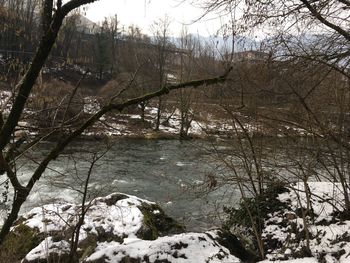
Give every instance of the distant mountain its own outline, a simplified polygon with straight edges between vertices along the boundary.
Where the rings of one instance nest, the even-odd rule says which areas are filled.
[[[198,39],[203,43],[209,44],[213,45],[214,44],[218,50],[221,50],[226,49],[232,51],[233,44],[234,42],[234,51],[237,52],[252,50],[256,50],[260,48],[259,47],[260,43],[250,38],[242,36],[235,36],[234,40],[232,36],[226,38],[222,37],[209,37],[197,36]]]
[[[227,38],[219,37],[215,37],[209,36],[207,37],[199,35],[191,35],[194,39],[199,40],[199,41],[204,47],[205,45],[214,46],[218,50],[216,51],[222,52],[226,50],[230,52],[232,51],[233,43],[234,45],[234,52],[238,52],[256,50],[260,50],[260,48],[261,42],[253,40],[253,39],[247,37],[241,36],[236,36],[234,40],[234,42],[232,36]],[[180,48],[180,38],[174,37],[175,38],[171,38],[171,42]],[[153,37],[150,38],[153,39]]]
[[[243,36],[235,36],[234,41],[232,36],[226,38],[222,37],[206,36],[190,34],[194,39],[199,40],[202,45],[206,45],[215,46],[217,50],[221,52],[225,50],[232,51],[233,43],[234,43],[234,51],[237,52],[256,50],[260,50],[261,42],[255,40],[251,38]],[[82,15],[78,14],[77,23],[78,31],[83,32],[83,31],[88,34],[92,34],[97,33],[100,28],[100,26]],[[171,42],[175,45],[180,48],[180,37],[172,37]],[[150,36],[151,42],[155,41],[156,37],[154,36]]]

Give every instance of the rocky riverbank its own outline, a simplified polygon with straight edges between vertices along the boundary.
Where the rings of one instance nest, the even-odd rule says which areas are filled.
[[[282,185],[276,185],[269,189],[264,194],[252,199],[246,199],[246,204],[241,203],[241,207],[237,209],[233,209],[229,212],[230,216],[228,224],[233,232],[244,238],[245,244],[255,247],[256,253],[259,254],[256,244],[256,236],[251,226],[251,218],[253,218],[255,225],[261,229],[261,238],[266,259],[262,262],[291,262],[295,263],[304,262],[322,262],[326,263],[339,262],[350,262],[350,220],[349,216],[344,209],[344,197],[341,184],[328,182],[311,182],[305,183],[299,182],[294,184]],[[250,214],[246,212],[249,207]]]
[[[155,203],[132,196],[119,193],[115,193],[105,197],[95,198],[84,206],[62,202],[58,202],[35,208],[20,217],[0,252],[3,262],[15,262],[32,263],[52,261],[64,263],[68,261],[77,227],[81,222],[75,257],[80,262],[102,263],[113,262],[196,262],[200,263],[215,262],[258,262],[258,252],[253,252],[254,237],[253,232],[245,222],[242,208],[231,211],[231,232],[224,230],[213,230],[200,233],[187,233],[184,227],[166,215],[160,207]],[[298,183],[275,188],[264,197],[259,197],[260,212],[258,220],[262,228],[261,237],[266,254],[263,262],[291,262],[295,263],[306,262],[349,262],[350,254],[350,220],[344,217],[340,185],[327,182],[309,182],[307,185],[311,194],[309,206],[307,210],[307,198],[304,184]],[[254,207],[257,203],[252,198],[249,202],[251,215],[255,216]]]
[[[244,258],[249,257],[240,246],[239,242],[233,235],[217,230],[210,231],[203,233],[187,233],[183,227],[165,214],[161,208],[154,203],[132,196],[117,193],[101,198],[97,198],[86,204],[84,211],[81,206],[67,203],[57,203],[35,208],[20,217],[0,253],[4,262],[21,262],[25,263],[50,262],[58,262],[63,263],[68,262],[72,243],[72,235],[84,213],[84,219],[79,232],[79,239],[76,256],[82,262],[100,263],[105,262],[215,262],[242,262],[234,253]]]

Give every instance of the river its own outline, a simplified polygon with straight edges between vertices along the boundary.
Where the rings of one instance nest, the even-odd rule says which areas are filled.
[[[40,180],[35,186],[21,212],[27,212],[30,208],[51,202],[58,202],[62,200],[75,203],[81,202],[81,195],[91,162],[95,156],[103,155],[94,165],[89,182],[88,193],[90,199],[99,196],[104,196],[114,192],[120,192],[156,202],[172,217],[183,223],[191,231],[200,231],[220,226],[223,217],[222,210],[223,205],[230,206],[237,205],[241,196],[230,174],[234,170],[228,171],[223,168],[223,162],[215,157],[214,145],[220,152],[220,156],[233,165],[239,174],[247,171],[239,168],[239,163],[243,161],[236,156],[231,159],[232,153],[235,149],[239,152],[238,144],[228,140],[211,142],[206,140],[161,140],[127,139],[123,138],[117,140],[105,142],[101,140],[83,140],[72,143],[57,159],[51,162],[48,168]],[[264,151],[259,153],[263,158],[262,162],[265,171],[271,177],[275,172],[282,180],[290,182],[294,176],[289,167],[294,167],[297,159],[307,163],[309,149],[302,150],[309,144],[305,139],[293,140],[293,145],[283,139],[267,138],[262,141],[265,146],[260,148]],[[18,161],[17,172],[21,181],[27,182],[38,163],[43,159],[54,145],[54,142],[42,142]],[[214,190],[207,187],[214,182],[207,181],[211,174],[219,174],[221,179]],[[5,192],[3,183],[0,187],[0,193]],[[1,183],[6,177],[0,176]],[[3,215],[7,212],[0,208]]]
[[[89,198],[106,195],[115,192],[121,192],[156,202],[172,217],[185,224],[188,230],[199,231],[219,226],[222,204],[232,204],[238,201],[239,196],[234,188],[230,186],[224,186],[214,191],[208,191],[207,175],[217,170],[218,164],[210,152],[211,144],[207,141],[195,140],[189,141],[165,140],[120,139],[107,144],[102,141],[81,141],[72,143],[58,159],[51,162],[44,175],[34,188],[22,211],[26,211],[30,208],[51,202],[57,202],[61,200],[78,203],[82,199],[78,191],[82,190],[94,155],[98,156],[104,153],[103,157],[97,161],[92,171],[89,183]],[[19,161],[18,172],[22,181],[27,181],[37,162],[41,160],[54,145],[49,142],[42,142],[26,157]]]

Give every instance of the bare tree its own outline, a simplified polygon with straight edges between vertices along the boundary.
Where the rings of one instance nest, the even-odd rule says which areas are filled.
[[[266,29],[280,41],[273,42],[282,46],[288,46],[288,52],[282,52],[283,55],[299,56],[336,68],[349,78],[349,74],[347,69],[349,64],[349,43],[350,39],[349,26],[349,1],[339,0],[330,1],[324,0],[311,1],[307,0],[290,1],[276,0],[248,1],[230,0],[210,1],[205,1],[208,12],[215,10],[225,10],[233,7],[238,7],[244,11],[240,16],[235,18],[234,24],[247,30],[252,30],[257,27]]]
[[[79,243],[80,233],[81,227],[83,226],[86,214],[90,208],[92,204],[92,202],[88,200],[88,196],[91,195],[88,188],[91,178],[93,174],[93,171],[97,164],[105,155],[109,149],[107,146],[107,149],[101,153],[93,153],[90,161],[89,159],[89,166],[86,177],[82,180],[83,186],[82,188],[77,190],[82,196],[79,214],[77,215],[77,219],[72,231],[70,243],[70,250],[68,262],[69,263],[79,262],[79,257],[77,251]]]
[[[157,74],[157,78],[158,86],[160,87],[167,84],[167,65],[169,62],[170,51],[169,32],[170,21],[169,17],[165,17],[165,18],[158,21],[154,23],[152,30],[154,31],[156,51],[155,52],[155,66]],[[162,108],[164,107],[164,98],[160,96],[158,97],[157,114],[155,128],[155,130],[159,130],[159,128],[161,121]]]
[[[180,49],[179,53],[180,60],[178,77],[180,82],[182,82],[192,78],[195,73],[194,71],[195,65],[195,52],[198,47],[199,43],[190,35],[188,35],[186,30],[187,29],[183,28],[179,42]],[[180,90],[177,95],[179,105],[180,115],[180,138],[186,138],[194,116],[193,109],[191,109],[192,102],[193,102],[195,97],[193,91],[187,90]]]
[[[17,125],[21,117],[36,80],[54,44],[65,17],[72,11],[82,5],[95,2],[95,0],[72,0],[63,4],[62,1],[58,0],[54,8],[53,1],[45,0],[44,2],[43,25],[44,33],[36,53],[30,66],[26,73],[16,87],[16,96],[9,115],[2,126],[0,133],[0,150],[1,148],[0,161],[1,165],[0,170],[5,170],[14,190],[14,197],[10,212],[5,220],[0,233],[0,244],[2,244],[10,229],[17,218],[20,210],[37,181],[40,179],[50,162],[58,157],[64,148],[87,128],[95,123],[101,117],[108,112],[113,110],[120,111],[132,105],[136,105],[140,103],[166,94],[173,90],[189,87],[198,87],[204,85],[210,85],[222,82],[226,79],[228,72],[219,77],[207,79],[191,81],[174,85],[162,85],[160,89],[154,92],[121,102],[116,102],[114,97],[96,113],[89,118],[80,126],[67,134],[63,134],[54,147],[49,152],[38,164],[30,178],[25,184],[20,182],[12,166],[12,162],[11,158],[7,158],[8,146]]]

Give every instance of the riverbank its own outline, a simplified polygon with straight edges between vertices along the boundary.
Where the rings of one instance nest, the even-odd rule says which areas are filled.
[[[219,105],[211,104],[206,105],[202,105],[200,110],[189,109],[188,115],[188,119],[184,120],[179,109],[174,106],[169,107],[162,110],[159,128],[155,131],[157,114],[157,108],[151,105],[147,106],[142,114],[140,109],[136,107],[127,112],[117,113],[109,113],[102,117],[95,124],[84,131],[80,137],[87,139],[120,138],[167,139],[185,139],[198,138],[202,139],[215,137],[218,138],[229,138],[233,136],[244,136],[245,133],[264,136],[281,137],[288,136],[297,137],[310,135],[307,131],[298,127],[293,127],[290,125],[281,125],[272,129],[270,125],[264,121],[258,121],[248,115],[236,114],[240,120],[239,124],[223,109]],[[56,136],[61,136],[62,131],[70,131],[83,120],[89,118],[102,107],[97,97],[86,97],[81,100],[79,107],[75,111],[76,116],[73,118],[74,122],[63,126],[55,132],[55,123],[58,116],[59,108],[56,111],[52,120],[48,119],[42,119],[41,112],[37,117],[34,110],[30,108],[24,109],[22,121],[18,124],[15,135],[17,138],[41,136],[52,134],[44,138],[55,140]],[[3,113],[5,118],[11,108],[11,92],[7,91],[0,91],[0,106],[4,109]]]
[[[226,263],[243,262],[257,262],[258,253],[255,255],[247,250],[249,234],[240,239],[224,230],[213,230],[200,233],[186,232],[183,226],[167,216],[157,204],[137,197],[118,193],[94,199],[84,206],[62,202],[58,202],[35,208],[20,217],[1,253],[3,259],[10,258],[27,263],[42,262],[46,260],[58,260],[62,263],[68,262],[71,249],[72,234],[84,213],[84,220],[80,227],[78,247],[76,255],[80,258],[79,262],[101,263],[110,262],[160,262],[175,263],[188,262],[207,263],[222,262]],[[343,209],[340,185],[327,182],[308,182],[308,187],[311,194],[309,213],[305,214],[307,205],[304,184],[298,183],[279,187],[275,194],[268,197],[268,209],[261,219],[263,220],[262,239],[266,253],[265,258],[261,263],[274,262],[303,263],[324,262],[349,262],[350,252],[350,220],[341,216]],[[235,233],[245,225],[238,225],[232,229]],[[4,248],[11,251],[6,254]]]
[[[72,258],[76,261],[90,263],[125,262],[209,262],[224,262],[229,263],[242,262],[232,253],[237,253],[242,257],[246,256],[243,251],[236,251],[240,244],[236,239],[237,245],[226,243],[227,239],[235,240],[233,235],[219,231],[209,231],[202,233],[186,233],[184,227],[166,215],[160,207],[152,202],[123,194],[115,193],[102,198],[97,198],[85,204],[85,206],[66,203],[56,203],[35,208],[20,217],[0,252],[3,263],[20,261],[24,263],[44,262],[48,261],[66,263]],[[77,237],[78,241],[76,250],[72,252],[73,237]]]
[[[270,195],[276,200],[268,199],[279,204],[263,216],[261,238],[265,245],[263,254],[269,261],[280,260],[289,260],[294,261],[298,258],[311,261],[332,262],[336,261],[347,262],[350,253],[348,247],[349,235],[346,230],[350,225],[341,215],[341,206],[334,205],[333,201],[338,201],[339,196],[335,195],[336,183],[326,187],[324,182],[318,182],[316,186],[309,185],[313,197],[315,192],[316,200],[308,201],[306,210],[302,195],[303,191],[298,192],[302,185],[289,185],[284,192],[278,193],[278,196]],[[210,192],[223,186],[232,188],[219,190],[231,194],[236,190],[223,179],[222,183],[205,170],[200,176],[193,177],[190,173],[186,174],[182,169],[189,164],[193,165],[191,158],[198,162],[198,157],[190,152],[192,144],[186,150],[188,155],[179,161],[175,159],[173,155],[165,156],[164,151],[170,142],[155,147],[152,145],[146,149],[139,150],[128,142],[123,149],[117,149],[121,154],[116,158],[115,152],[109,156],[105,172],[101,172],[96,176],[100,181],[94,181],[88,186],[100,193],[102,182],[107,187],[119,187],[123,184],[130,184],[129,190],[138,193],[142,187],[147,195],[155,195],[151,200],[158,200],[162,197],[162,205],[170,205],[179,196],[184,197],[187,191],[191,193],[196,189],[192,186],[200,185],[206,187],[204,191]],[[179,119],[180,115],[177,110],[173,111],[157,132],[153,131],[156,108],[148,107],[143,121],[137,113],[127,113],[109,114],[101,118],[97,124],[84,132],[84,140],[91,138],[147,138],[144,143],[157,142],[159,138],[174,138],[178,136],[180,124]],[[210,119],[192,120],[188,136],[200,136],[211,134],[211,127],[214,136],[227,136],[231,133],[236,134],[245,133],[249,135],[262,134],[268,132],[258,125],[252,125],[248,123],[227,125],[229,119]],[[78,159],[84,157],[82,152],[89,154],[97,152],[97,145],[79,145],[76,149],[72,142],[72,149],[68,149],[71,145],[63,152],[61,157],[64,165],[53,159],[48,170],[55,171],[46,182],[57,188],[57,183],[59,178],[66,180],[65,175],[72,175],[86,165],[80,165]],[[35,132],[35,126],[29,118],[27,122],[19,123],[17,135],[20,139],[24,132],[24,137],[39,134]],[[42,187],[40,190],[34,189],[33,194],[28,199],[43,200],[43,194],[52,191],[45,185],[40,185],[46,178],[46,174],[37,186]],[[277,167],[283,167],[285,160],[279,160],[272,162],[264,172],[273,176]],[[72,186],[74,181],[82,179],[78,176],[63,182],[60,187],[66,191]],[[153,244],[140,242],[140,246],[131,246],[126,242],[127,250],[137,250]],[[118,244],[111,244],[113,248],[106,249],[107,254],[115,252],[115,245],[123,252],[122,244],[117,240]],[[266,147],[266,154],[271,150],[275,155],[281,157],[276,147]],[[45,244],[52,244],[54,249],[58,245],[51,239],[44,238]],[[142,166],[138,166],[140,162],[146,163],[150,168],[150,172],[145,172]],[[161,250],[163,242],[169,242],[166,238],[153,245]],[[73,160],[73,168],[65,170],[67,160]],[[82,113],[85,118],[91,116],[94,112],[90,109]],[[139,168],[134,172],[138,175],[128,182],[125,178],[130,179],[134,167]],[[180,176],[174,179],[174,170],[169,170],[174,167],[180,171]],[[286,150],[288,156],[293,155],[293,143]],[[196,168],[208,165],[207,159],[203,159]],[[231,158],[235,153],[231,151],[236,147],[230,147],[227,157]],[[320,149],[314,156],[315,162],[319,162]],[[39,153],[44,155],[50,147],[43,147]],[[304,152],[297,156],[303,160],[308,158]],[[220,200],[227,204],[218,193],[213,200]],[[189,206],[189,199],[183,198],[183,206]],[[33,153],[28,158],[36,165]],[[155,168],[156,163],[161,163],[162,169]],[[280,170],[275,173],[279,176],[286,173]],[[224,126],[224,132],[220,134],[220,125]],[[281,137],[281,134],[269,134],[269,136]],[[111,174],[111,166],[118,169]],[[226,160],[224,155],[220,155],[221,161]],[[245,153],[245,148],[241,146],[241,152]],[[234,168],[241,164],[234,162]],[[184,239],[189,242],[193,236]],[[324,189],[327,194],[317,191]],[[155,194],[155,189],[160,189],[159,193]],[[202,205],[207,206],[207,202],[201,202]],[[132,149],[131,155],[125,154]],[[221,254],[216,258],[223,257],[225,253]],[[120,169],[122,163],[126,169]],[[321,215],[325,209],[326,216]],[[183,144],[177,147],[184,149]],[[325,206],[317,207],[324,202]],[[23,173],[18,170],[21,178]],[[286,193],[287,197],[279,196]],[[339,234],[332,237],[334,232]],[[198,208],[194,202],[192,206]],[[177,212],[182,215],[182,210]],[[317,199],[318,195],[323,198]],[[250,160],[245,157],[245,161]],[[90,159],[85,158],[85,162]],[[175,251],[170,251],[176,255]]]
[[[350,262],[350,219],[348,214],[344,209],[344,197],[341,184],[328,182],[309,182],[306,184],[300,182],[292,184],[273,186],[267,193],[258,197],[246,201],[246,206],[241,203],[240,209],[233,209],[230,214],[230,224],[233,232],[245,238],[247,244],[256,244],[256,237],[250,223],[253,217],[255,226],[261,228],[261,233],[260,237],[263,245],[265,257],[264,263],[269,262],[291,262],[295,263],[304,262],[322,262],[327,263],[338,262],[343,263]],[[250,211],[248,214],[246,208],[249,207]],[[252,217],[248,218],[249,213]]]

